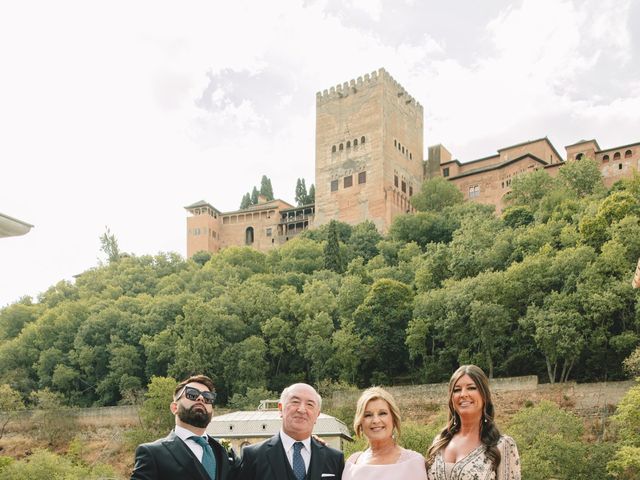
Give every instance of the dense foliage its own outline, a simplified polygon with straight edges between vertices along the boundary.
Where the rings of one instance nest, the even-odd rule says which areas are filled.
[[[292,381],[341,381],[364,386],[372,383],[437,382],[447,379],[460,362],[475,362],[495,376],[537,374],[550,381],[622,379],[623,361],[637,348],[640,330],[637,296],[629,283],[640,252],[640,179],[634,178],[606,191],[587,160],[569,166],[572,174],[551,178],[542,170],[513,179],[510,206],[498,217],[491,207],[462,201],[453,185],[439,180],[427,182],[414,201],[419,213],[398,217],[384,238],[369,221],[354,227],[335,222],[307,233],[266,254],[247,248],[229,248],[216,255],[198,254],[188,261],[173,253],[139,257],[120,254],[77,277],[75,283],[61,282],[40,295],[37,302],[27,297],[0,310],[0,384],[8,384],[28,401],[30,392],[46,389],[62,395],[68,405],[107,405],[135,401],[153,376],[179,378],[198,371],[214,377],[223,402],[235,397],[237,403],[252,397],[250,389],[277,391]]]

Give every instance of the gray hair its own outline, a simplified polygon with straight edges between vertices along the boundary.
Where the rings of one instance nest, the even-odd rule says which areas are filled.
[[[279,402],[284,406],[291,395],[291,393],[296,387],[301,386],[305,386],[311,388],[317,397],[317,401],[319,410],[321,410],[322,403],[322,399],[319,393],[315,389],[315,388],[308,384],[304,383],[296,383],[287,387],[282,391]]]

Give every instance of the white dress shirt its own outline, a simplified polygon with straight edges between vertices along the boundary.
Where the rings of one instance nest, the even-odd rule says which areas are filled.
[[[184,441],[187,446],[194,454],[202,464],[203,452],[203,447],[188,437],[197,436],[194,433],[185,428],[176,425],[174,429],[175,434]],[[203,437],[208,441],[206,433]]]
[[[291,467],[293,468],[293,453],[294,451],[293,446],[295,442],[298,442],[298,440],[293,439],[281,430],[280,433],[280,438],[282,443],[288,460]],[[311,455],[311,438],[309,437],[304,440],[299,441],[303,443],[303,447],[301,450],[301,455],[303,459],[305,465],[305,469],[308,473],[310,463]]]

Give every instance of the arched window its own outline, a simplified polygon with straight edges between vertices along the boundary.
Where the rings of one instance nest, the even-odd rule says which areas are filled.
[[[253,227],[249,227],[246,229],[245,236],[245,244],[248,245],[252,245],[254,242],[254,231]]]
[[[603,163],[609,162],[610,158],[609,155],[604,155],[602,159]]]
[[[409,157],[411,161],[412,158],[412,153],[409,153]]]
[[[401,150],[403,154],[405,153],[405,149],[403,146]]]
[[[632,152],[631,150],[627,150],[625,153],[625,158],[630,158],[632,156]]]
[[[346,148],[351,148],[351,142],[349,141],[347,141],[346,146]]]
[[[616,160],[620,159],[621,155],[620,152],[616,152],[614,155],[614,160]]]
[[[339,148],[340,151],[344,150],[344,146],[343,143],[340,143]]]
[[[398,140],[394,139],[394,147],[397,147],[397,141]]]
[[[358,143],[358,139],[354,139],[353,144],[354,147],[357,147]]]
[[[363,144],[365,143],[365,136],[362,136],[360,140],[360,143]]]
[[[583,158],[583,154],[582,153],[578,153],[575,158],[577,160],[581,160]]]
[[[334,146],[333,144],[332,149],[332,153],[335,153],[337,149],[335,144]]]

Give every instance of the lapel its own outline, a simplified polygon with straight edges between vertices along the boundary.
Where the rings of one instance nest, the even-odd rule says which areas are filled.
[[[265,446],[266,452],[266,456],[274,474],[274,479],[284,479],[288,478],[286,461],[287,461],[283,446],[280,437],[278,433],[266,442]]]
[[[165,447],[175,460],[177,464],[183,467],[189,474],[192,478],[202,480],[208,480],[208,476],[205,476],[206,473],[197,459],[186,445],[180,438],[176,436],[174,430],[162,441],[162,445]]]
[[[309,468],[308,476],[308,480],[319,480],[321,477],[322,471],[325,464],[326,451],[326,447],[318,442],[316,442],[312,437],[311,442],[311,460]]]

